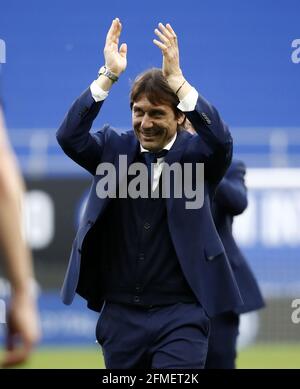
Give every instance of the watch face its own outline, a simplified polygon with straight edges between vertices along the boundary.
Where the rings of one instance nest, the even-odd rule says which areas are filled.
[[[118,77],[116,76],[104,66],[102,66],[99,70],[98,76],[103,75],[107,77],[114,82],[118,80]]]

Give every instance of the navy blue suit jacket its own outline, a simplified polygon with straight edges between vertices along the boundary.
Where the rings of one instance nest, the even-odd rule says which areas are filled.
[[[185,113],[199,134],[193,136],[185,131],[179,131],[175,142],[165,159],[166,163],[204,162],[205,166],[205,192],[204,205],[199,209],[189,210],[185,209],[186,198],[175,198],[173,194],[166,201],[168,223],[171,237],[183,272],[196,297],[210,316],[235,308],[243,303],[239,291],[221,241],[217,233],[211,212],[211,199],[217,185],[222,178],[231,161],[232,155],[232,138],[226,126],[221,120],[218,111],[199,95],[195,111]],[[100,178],[95,172],[99,163],[109,162],[114,164],[119,178],[118,157],[126,153],[128,165],[132,162],[139,151],[139,143],[133,131],[126,132],[120,135],[108,125],[96,133],[90,133],[91,126],[103,103],[96,103],[93,99],[89,88],[74,103],[57,132],[57,140],[67,155],[91,173],[94,177],[85,211],[73,244],[69,263],[62,290],[63,303],[70,304],[76,292],[87,300],[89,308],[99,311],[103,303],[99,285],[99,261],[106,260],[97,256],[96,242],[88,237],[95,223],[101,223],[104,210],[111,200],[97,198],[96,185]]]
[[[244,313],[264,307],[264,302],[257,282],[245,258],[236,243],[232,233],[232,229],[233,217],[242,213],[247,207],[247,190],[244,179],[246,171],[244,163],[237,160],[233,160],[224,177],[217,188],[213,203],[213,215],[217,229],[223,244],[234,273],[244,304],[234,310],[237,313]]]

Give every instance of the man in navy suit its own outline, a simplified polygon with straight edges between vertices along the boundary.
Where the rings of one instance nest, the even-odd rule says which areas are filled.
[[[239,331],[239,314],[248,312],[262,308],[264,303],[259,287],[255,278],[243,255],[238,247],[232,234],[232,225],[234,216],[241,214],[247,207],[247,190],[244,179],[246,171],[243,161],[233,160],[231,165],[217,188],[213,203],[213,215],[216,226],[231,265],[243,299],[244,305],[231,311],[223,313],[211,319],[211,328],[207,358],[205,367],[209,369],[235,369],[236,349],[237,339]]]
[[[232,138],[216,109],[200,96],[184,77],[180,67],[177,37],[171,26],[159,23],[154,44],[161,49],[163,58],[162,70],[151,69],[138,76],[133,84],[130,97],[133,130],[120,135],[108,125],[96,133],[90,133],[92,124],[111,88],[126,68],[127,44],[118,45],[122,25],[117,17],[109,28],[104,49],[105,66],[101,67],[98,78],[73,104],[57,133],[58,142],[69,157],[89,171],[94,177],[86,208],[73,244],[71,256],[62,291],[63,302],[70,305],[76,292],[87,300],[88,307],[100,312],[95,335],[102,348],[107,368],[204,368],[207,353],[210,316],[232,309],[242,304],[238,288],[212,218],[210,204],[215,189],[230,163],[232,154]],[[184,166],[197,167],[200,163],[204,164],[203,187],[203,201],[200,206],[188,209],[186,192],[177,197],[176,174],[170,176],[169,194],[166,198],[160,194],[160,188],[165,186],[164,173],[167,167],[176,163],[179,170]],[[136,177],[128,173],[126,167],[131,168],[133,163],[139,163],[146,174],[152,160],[152,172],[149,195],[158,192],[159,196],[124,196],[124,182],[128,183],[128,190],[134,186]],[[181,129],[187,116],[198,133],[194,137]],[[191,179],[194,187],[199,177],[193,173]],[[109,178],[104,174],[106,169],[111,171]],[[106,180],[108,195],[104,197]]]

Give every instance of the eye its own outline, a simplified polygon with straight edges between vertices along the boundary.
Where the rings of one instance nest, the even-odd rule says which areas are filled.
[[[138,110],[134,110],[134,116],[137,117],[142,117],[144,113],[143,112],[142,110],[136,109]]]
[[[160,111],[153,111],[151,115],[153,117],[158,119],[159,118],[165,117],[164,116],[164,112]]]

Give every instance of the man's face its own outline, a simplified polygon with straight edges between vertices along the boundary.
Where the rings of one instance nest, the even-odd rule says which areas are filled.
[[[178,124],[182,124],[184,118],[184,114],[177,119],[171,107],[167,104],[153,105],[144,94],[138,100],[134,102],[132,109],[132,122],[135,133],[140,143],[145,149],[156,152],[161,150],[164,146],[168,144],[175,134],[177,130]]]

